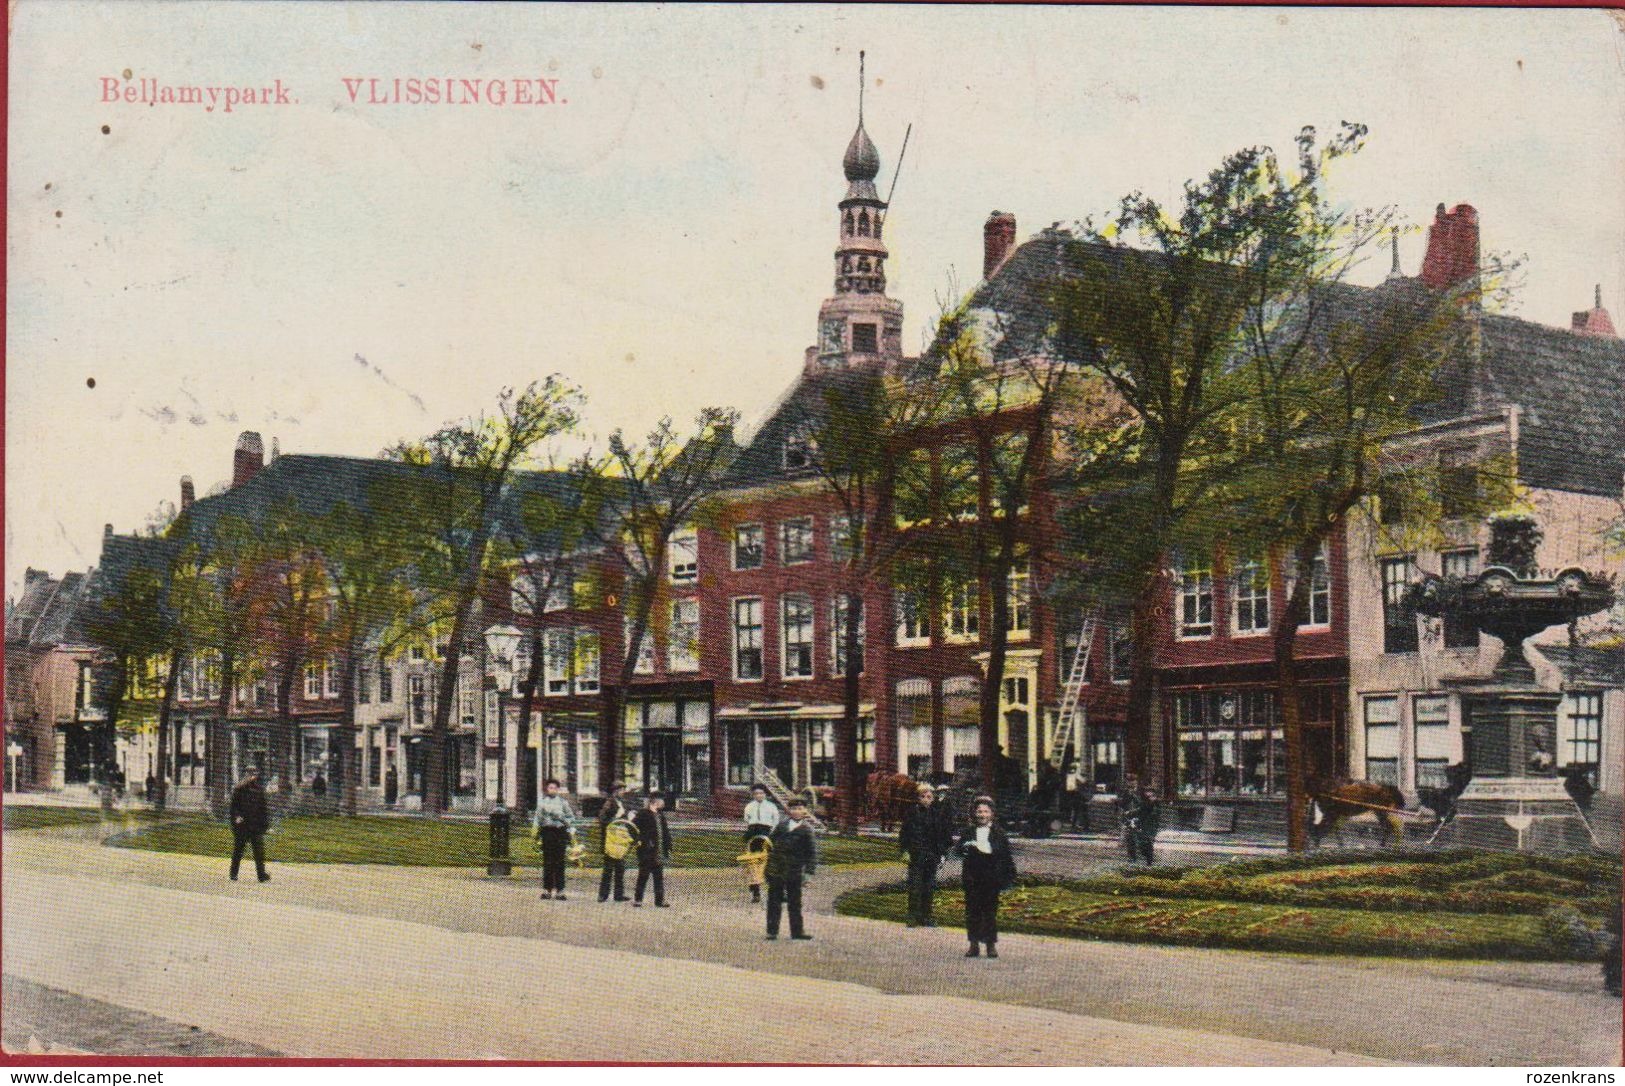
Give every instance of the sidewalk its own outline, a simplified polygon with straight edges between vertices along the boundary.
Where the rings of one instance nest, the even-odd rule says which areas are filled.
[[[285,1052],[450,1053],[487,1040],[502,1054],[530,1051],[516,1035],[443,1035],[438,1026],[392,1050],[366,1031],[305,1022],[342,1005],[346,1021],[411,1022],[454,1005],[475,1018],[524,1019],[495,1009],[545,1006],[558,999],[547,978],[563,978],[573,1025],[557,1023],[575,1046],[543,1057],[745,1059],[762,1052],[759,1024],[732,994],[768,988],[805,1001],[818,1035],[761,1058],[965,1061],[968,1051],[992,1062],[1356,1062],[1369,1059],[1466,1064],[1600,1064],[1619,1059],[1619,1003],[1601,993],[1595,966],[1355,959],[1170,948],[1015,935],[1002,939],[1000,961],[966,961],[961,931],[901,927],[833,914],[833,899],[844,890],[899,879],[900,865],[821,872],[807,889],[811,943],[763,942],[761,908],[750,906],[737,870],[670,871],[671,910],[597,903],[584,876],[572,873],[569,902],[541,902],[534,879],[489,880],[475,870],[276,864],[270,884],[228,882],[223,859],[171,856],[72,843],[41,830],[6,835],[4,966],[29,980],[173,1019],[183,1007],[201,1028]],[[610,1023],[596,1050],[582,1038],[578,992],[614,990],[650,974],[663,979],[650,990],[678,1001],[671,1020],[692,1023],[696,1038],[639,1056]],[[253,1032],[260,1008],[217,1009],[211,975],[239,965],[247,977],[312,1031],[274,1037]],[[1018,863],[1039,866],[1041,850],[1075,873],[1119,862],[1071,843],[1021,842]],[[946,1048],[932,1024],[974,1020],[989,1029]],[[266,946],[256,955],[235,933],[264,928]],[[710,1011],[692,1019],[694,992]],[[52,904],[77,902],[78,915]]]

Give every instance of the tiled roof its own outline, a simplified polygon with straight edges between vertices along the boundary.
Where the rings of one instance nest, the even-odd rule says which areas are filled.
[[[1530,486],[1618,497],[1625,472],[1625,340],[1581,334],[1508,316],[1486,314],[1480,318],[1481,365],[1466,356],[1454,358],[1439,376],[1442,398],[1417,410],[1419,421],[1434,422],[1516,406],[1521,409],[1518,456],[1521,480]],[[1000,313],[1005,342],[995,347],[1008,354],[1030,351],[1043,342],[1051,320],[1048,305],[1049,286],[1058,278],[1081,275],[1085,254],[1122,251],[1081,242],[1053,228],[1020,245],[974,294],[970,305]],[[1418,280],[1395,280],[1374,288],[1348,287],[1339,304],[1364,310],[1371,301],[1421,289]]]

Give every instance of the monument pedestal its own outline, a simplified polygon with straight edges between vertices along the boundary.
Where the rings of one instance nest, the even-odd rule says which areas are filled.
[[[1445,847],[1464,847],[1545,852],[1588,851],[1598,846],[1591,827],[1560,779],[1553,777],[1475,777],[1456,801],[1454,818],[1440,826],[1429,843]]]

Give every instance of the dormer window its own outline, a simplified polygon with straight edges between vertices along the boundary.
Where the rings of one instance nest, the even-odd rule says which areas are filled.
[[[866,353],[871,354],[878,353],[878,344],[877,325],[870,323],[859,323],[852,326],[852,352],[857,353]]]
[[[784,463],[786,470],[800,470],[812,467],[816,444],[808,427],[800,426],[790,431],[785,440]]]

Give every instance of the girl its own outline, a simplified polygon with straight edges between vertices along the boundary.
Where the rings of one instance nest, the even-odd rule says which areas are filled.
[[[535,832],[542,856],[543,866],[543,899],[551,899],[556,891],[559,900],[566,900],[565,889],[566,850],[575,826],[576,816],[567,798],[561,793],[559,780],[549,779],[544,782],[544,796],[539,800],[534,819]]]

